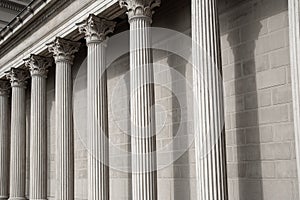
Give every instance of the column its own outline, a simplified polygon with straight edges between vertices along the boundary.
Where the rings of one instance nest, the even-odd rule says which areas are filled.
[[[199,200],[227,200],[227,185],[226,168],[225,149],[224,126],[223,96],[220,43],[217,4],[217,0],[192,0],[192,34],[193,44],[194,96],[195,101],[194,106],[194,120],[195,140],[196,162],[197,186],[197,194]]]
[[[47,126],[46,117],[46,81],[48,69],[52,63],[52,59],[36,55],[32,55],[27,59],[23,61],[25,61],[25,65],[29,70],[32,78],[31,83],[31,118],[30,141],[30,181],[29,198],[32,199],[47,200],[47,139],[46,124]]]
[[[10,200],[17,199],[25,199],[26,164],[26,153],[25,149],[26,143],[26,119],[25,106],[26,108],[25,100],[26,80],[28,77],[28,72],[25,70],[17,68],[13,68],[5,74],[9,80],[10,79],[12,89],[11,118],[11,146],[10,169]]]
[[[9,157],[10,153],[9,149],[10,145],[9,123],[9,100],[10,84],[8,80],[0,79],[0,178],[0,200],[7,200],[9,196],[9,162],[10,164]]]
[[[79,49],[80,43],[67,40],[61,38],[57,38],[51,43],[47,44],[49,52],[53,54],[55,60],[56,66],[55,89],[56,118],[56,150],[57,148],[56,157],[56,199],[61,200],[73,200],[74,198],[74,139],[72,119],[72,85],[71,68],[73,63],[74,55]]]
[[[299,0],[288,0],[288,4],[289,26],[290,57],[291,73],[291,78],[293,98],[293,115],[295,139],[296,153],[297,168],[298,176],[298,191],[300,191],[300,114],[299,116],[300,110],[300,27],[299,18],[300,8],[300,4]]]
[[[155,124],[155,114],[154,105],[155,101],[154,90],[153,63],[151,44],[151,36],[149,28],[151,26],[152,18],[153,8],[160,5],[160,0],[146,0],[142,1],[138,0],[120,0],[120,6],[127,8],[130,27],[130,69],[131,111],[131,139],[132,167],[132,196],[133,200],[157,200],[157,184],[156,161],[156,147]]]
[[[87,98],[88,114],[87,118],[88,136],[88,146],[89,150],[88,161],[88,200],[109,200],[109,168],[108,164],[109,160],[108,131],[108,114],[107,91],[106,57],[106,45],[105,41],[109,33],[113,32],[116,23],[102,18],[97,17],[94,15],[90,15],[88,19],[78,24],[80,33],[84,33],[88,49],[87,60]]]

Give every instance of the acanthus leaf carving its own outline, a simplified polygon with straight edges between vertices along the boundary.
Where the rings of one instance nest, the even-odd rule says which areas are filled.
[[[6,77],[10,80],[11,86],[12,87],[21,87],[26,88],[27,81],[25,81],[29,78],[29,74],[28,71],[23,69],[17,68],[11,68],[11,70],[6,72],[5,71]]]
[[[79,26],[78,27],[80,33],[84,33],[85,35],[85,37],[88,43],[90,42],[99,41],[97,42],[102,42],[106,40],[108,34],[113,32],[116,25],[116,22],[111,21],[104,18],[98,17],[93,14],[90,14],[88,18],[85,20],[75,25]]]
[[[156,7],[160,6],[161,2],[161,0],[119,0],[119,3],[122,9],[123,8],[125,7],[127,9],[127,13],[129,20],[130,20],[137,17],[147,17],[151,21],[153,13],[153,9]]]
[[[52,62],[53,62],[52,58],[42,56],[31,54],[29,58],[25,59],[24,58],[25,65],[29,70],[31,74],[31,76],[36,76],[34,75],[42,76],[46,78],[47,77],[48,69],[48,68],[52,66]]]
[[[74,55],[79,49],[81,44],[80,42],[76,42],[58,37],[52,42],[47,44],[48,48],[48,51],[53,54],[55,61],[56,62],[64,61],[68,62],[72,64],[73,63]]]

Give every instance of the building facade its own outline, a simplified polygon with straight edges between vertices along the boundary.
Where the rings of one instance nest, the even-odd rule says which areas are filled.
[[[300,45],[299,0],[80,0],[33,0],[7,25],[0,32],[0,199],[44,199],[167,200],[299,200],[300,140],[299,134],[300,114],[300,96],[299,59]]]

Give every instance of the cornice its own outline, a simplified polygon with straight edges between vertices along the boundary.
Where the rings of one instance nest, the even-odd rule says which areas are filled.
[[[110,20],[114,19],[124,13],[124,10],[120,9],[118,2],[118,0],[105,0],[101,1],[97,0],[84,0],[80,2],[72,0],[51,0],[51,5],[48,0],[46,5],[34,12],[33,17],[29,20],[18,27],[18,33],[15,31],[8,36],[5,40],[5,44],[0,42],[0,77],[4,76],[4,73],[13,67],[18,68],[24,64],[23,60],[32,54],[48,56],[49,55],[46,44],[52,41],[58,36],[63,38],[70,39],[74,41],[77,41],[84,36],[78,33],[78,28],[75,24],[84,20],[92,13],[96,15],[100,15]],[[57,9],[54,13],[41,23],[40,27],[35,27],[35,23],[54,8],[55,6]],[[31,37],[33,32],[36,36]],[[33,31],[29,33],[28,29]],[[73,2],[71,3],[65,3],[66,2]]]
[[[12,25],[13,21],[5,28],[0,31],[0,47],[3,51],[0,52],[0,59],[6,51],[7,52],[22,40],[32,34],[36,29],[42,25],[53,16],[61,9],[62,9],[67,5],[72,2],[74,1],[72,0],[48,0],[49,7],[46,6],[42,9],[39,11],[46,11],[41,14],[34,11],[33,10],[31,15],[32,19],[31,20],[28,24],[24,23],[24,19],[21,19],[19,15],[14,19],[19,21],[14,24],[18,24],[19,24],[20,28],[18,31],[18,28],[14,29]],[[29,5],[26,10],[27,11],[33,8]],[[3,38],[3,34],[8,36]],[[27,30],[25,31],[20,31],[22,30]]]

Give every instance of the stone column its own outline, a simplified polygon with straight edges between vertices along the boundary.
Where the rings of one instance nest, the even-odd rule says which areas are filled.
[[[221,59],[219,30],[217,4],[217,0],[192,0],[192,29],[193,47],[194,93],[195,97],[194,110],[194,119],[196,162],[197,184],[198,200],[227,200],[227,185],[226,168],[225,149],[224,126],[223,95],[221,64]]]
[[[56,117],[56,150],[57,148],[56,157],[56,176],[57,180],[56,185],[56,199],[61,200],[73,200],[74,198],[74,139],[72,117],[72,85],[71,68],[73,63],[74,55],[79,49],[80,43],[67,40],[60,38],[56,38],[54,42],[47,44],[49,52],[53,53],[56,65],[55,89]]]
[[[11,146],[10,169],[10,199],[25,199],[25,192],[26,170],[26,153],[25,149],[26,143],[26,125],[25,100],[26,80],[28,77],[28,72],[25,70],[17,68],[13,68],[5,74],[9,80],[10,79],[12,89],[11,118]]]
[[[152,64],[153,60],[151,46],[151,36],[149,28],[151,26],[152,18],[153,8],[160,5],[160,0],[146,0],[142,1],[138,0],[120,0],[120,6],[127,8],[130,27],[130,70],[131,104],[131,139],[132,167],[132,200],[153,200],[157,199],[157,184],[156,161],[156,147],[155,124],[155,111],[153,107],[155,102],[154,87],[153,66]]]
[[[9,149],[10,145],[9,123],[9,94],[10,84],[8,80],[1,79],[0,82],[0,178],[0,200],[7,200],[9,196],[9,162],[10,164],[9,157],[10,153]]]
[[[112,32],[116,23],[102,18],[97,17],[94,15],[90,15],[88,19],[78,24],[80,33],[84,33],[86,40],[88,49],[87,60],[87,102],[88,110],[87,123],[88,131],[88,148],[89,152],[88,159],[88,200],[109,200],[109,168],[108,164],[109,160],[108,131],[108,114],[107,91],[106,57],[106,45],[105,41],[108,33]]]
[[[31,118],[30,141],[30,180],[29,199],[47,200],[47,139],[46,124],[47,126],[46,117],[46,81],[48,69],[52,63],[52,59],[36,55],[32,55],[27,59],[23,61],[25,61],[25,65],[29,70],[32,78],[31,87]]]
[[[290,56],[291,74],[291,78],[293,97],[293,115],[295,139],[296,155],[297,168],[298,178],[298,191],[300,191],[300,114],[299,116],[300,110],[300,22],[299,18],[300,8],[300,0],[288,0],[289,27]]]

